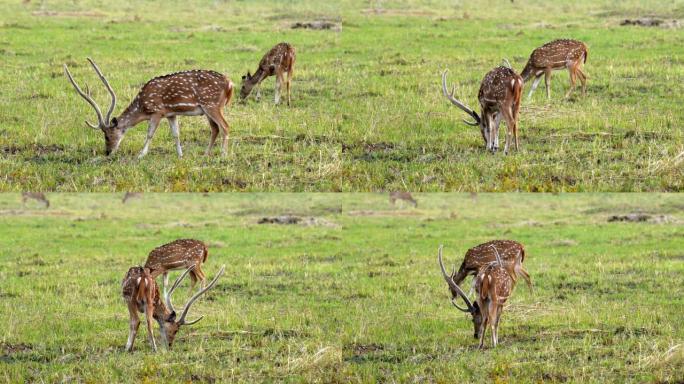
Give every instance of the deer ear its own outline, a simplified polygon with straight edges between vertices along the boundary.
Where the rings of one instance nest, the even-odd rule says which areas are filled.
[[[176,312],[174,311],[173,310],[166,320],[168,322],[174,322],[176,317]]]
[[[275,65],[271,65],[270,67],[270,71],[274,71],[276,68],[276,66]]]
[[[111,127],[115,127],[118,126],[118,121],[116,117],[113,117],[111,120],[110,125],[111,123]]]

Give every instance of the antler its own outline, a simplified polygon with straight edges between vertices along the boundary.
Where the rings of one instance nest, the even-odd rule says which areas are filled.
[[[453,104],[474,118],[476,122],[470,122],[466,120],[462,120],[467,124],[473,126],[478,126],[481,120],[478,114],[469,107],[454,97],[455,90],[456,86],[454,85],[450,94],[447,90],[446,78],[448,70],[447,68],[442,74],[442,90],[445,97]]]
[[[181,325],[191,325],[196,323],[204,317],[200,317],[194,321],[186,322],[185,318],[189,310],[192,305],[199,297],[205,293],[214,286],[218,279],[223,274],[225,269],[225,265],[221,267],[221,268],[213,280],[204,288],[190,298],[184,307],[181,316],[177,322]],[[196,266],[191,266],[175,281],[168,294],[166,298],[166,302],[167,306],[171,311],[175,311],[171,302],[171,296],[174,291],[183,279]]]
[[[501,260],[500,256],[496,247],[492,244],[489,246],[493,248],[495,252],[495,256],[499,266],[503,267],[503,264]]]
[[[105,119],[98,105],[90,95],[90,90],[86,87],[87,92],[83,92],[76,82],[74,80],[66,64],[63,65],[66,74],[70,82],[80,96],[86,100],[93,108],[97,114],[98,124],[97,126],[86,121],[84,122],[92,128],[99,128],[101,129],[108,126],[112,114],[116,103],[116,95],[108,82],[93,60],[87,57],[87,59],[90,63],[106,87],[112,99],[111,104]]]
[[[438,259],[442,274],[447,283],[452,290],[458,293],[458,295],[462,297],[466,304],[468,308],[463,308],[458,306],[455,302],[455,298],[452,298],[452,305],[458,309],[464,312],[468,312],[472,313],[475,312],[475,309],[470,301],[467,296],[453,280],[447,273],[442,261],[442,253],[443,245],[439,245]]]

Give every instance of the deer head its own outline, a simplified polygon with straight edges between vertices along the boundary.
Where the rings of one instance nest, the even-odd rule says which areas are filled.
[[[180,317],[177,317],[177,313],[172,303],[171,298],[172,294],[182,281],[194,267],[194,266],[185,270],[174,283],[165,299],[167,309],[162,319],[156,319],[159,323],[164,344],[170,349],[177,333],[181,326],[192,325],[201,320],[203,316],[191,321],[185,319],[193,303],[201,296],[214,286],[219,278],[224,272],[225,266],[222,266],[218,273],[210,283],[190,298],[183,308]]]
[[[116,96],[112,88],[96,64],[91,58],[86,58],[91,65],[111,96],[111,103],[106,115],[104,118],[99,106],[92,98],[88,86],[84,93],[74,80],[66,64],[64,64],[64,68],[66,76],[77,92],[95,111],[98,120],[98,124],[93,124],[87,121],[84,122],[90,127],[94,129],[99,129],[105,134],[106,154],[109,155],[117,149],[125,132],[125,127],[120,127],[116,117],[112,118],[111,116],[114,110],[116,103]]]
[[[463,312],[470,313],[471,315],[474,328],[474,338],[479,338],[479,333],[483,319],[481,311],[477,302],[471,303],[467,296],[456,283],[452,279],[453,274],[449,275],[446,270],[442,261],[442,251],[443,247],[441,244],[438,251],[438,260],[443,277],[447,283],[452,294],[451,302],[454,307]],[[462,298],[467,306],[467,308],[461,307],[455,303],[459,296]]]
[[[253,88],[258,82],[259,81],[253,81],[257,78],[254,76],[248,71],[247,74],[242,76],[242,85],[240,91],[240,98],[244,100],[251,92]]]

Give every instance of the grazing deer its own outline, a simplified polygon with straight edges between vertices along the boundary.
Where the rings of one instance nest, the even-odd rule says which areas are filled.
[[[35,200],[44,204],[46,209],[49,208],[50,204],[49,200],[47,198],[44,193],[40,192],[23,192],[21,193],[22,201],[22,205],[25,206],[27,201],[31,199]]]
[[[511,294],[514,287],[515,281],[500,261],[495,261],[482,267],[478,273],[474,282],[474,286],[477,293],[477,300],[473,305],[466,295],[447,273],[442,260],[442,248],[441,244],[438,253],[438,260],[442,274],[452,293],[452,305],[460,310],[471,314],[474,327],[474,337],[480,341],[479,348],[483,348],[486,330],[488,323],[492,331],[492,341],[494,348],[498,343],[498,328],[500,317],[503,311],[503,306]],[[459,307],[455,302],[457,296],[461,296],[468,308]]]
[[[414,207],[417,207],[417,202],[412,196],[410,192],[396,191],[392,192],[390,192],[389,197],[389,201],[392,205],[396,205],[396,200],[400,200],[409,202],[409,203],[413,204]]]
[[[206,262],[208,254],[208,248],[202,241],[191,239],[179,239],[174,241],[160,246],[152,250],[149,254],[144,267],[149,269],[153,279],[163,273],[163,287],[164,297],[167,296],[166,290],[168,286],[168,271],[183,269],[194,267],[190,272],[191,282],[191,291],[199,280],[201,283],[201,287],[204,287],[205,275],[201,268],[202,263]]]
[[[123,197],[122,199],[122,203],[125,204],[130,200],[136,198],[140,198],[142,197],[142,193],[136,192],[126,192]]]
[[[492,240],[469,249],[466,253],[463,261],[457,272],[453,273],[451,277],[456,284],[460,285],[463,280],[469,275],[476,275],[482,267],[500,258],[504,265],[509,271],[515,280],[517,276],[521,276],[526,282],[531,291],[532,283],[529,274],[522,265],[525,258],[525,251],[524,247],[521,243],[511,240]]]
[[[285,82],[287,97],[287,104],[289,107],[291,100],[290,90],[296,56],[294,46],[284,42],[276,45],[268,52],[262,58],[256,71],[253,75],[249,72],[242,78],[243,82],[240,92],[241,99],[245,100],[255,86],[257,89],[257,100],[260,99],[260,83],[269,76],[276,75],[275,96],[275,104],[279,104],[280,100],[280,90],[284,80]]]
[[[226,77],[218,72],[206,70],[194,70],[179,72],[153,78],[144,85],[129,106],[117,117],[111,117],[116,104],[116,96],[112,88],[94,61],[88,58],[88,60],[111,96],[111,104],[104,118],[98,104],[93,100],[87,87],[85,92],[77,85],[65,63],[64,70],[69,80],[79,95],[95,109],[98,121],[97,125],[86,122],[91,128],[102,130],[105,136],[106,154],[109,155],[117,150],[124,135],[128,129],[143,121],[149,121],[147,136],[143,148],[138,157],[146,156],[151,141],[161,119],[166,118],[169,122],[171,132],[175,139],[177,155],[182,158],[179,127],[177,117],[181,115],[189,116],[206,115],[211,129],[211,139],[205,154],[209,155],[220,129],[222,134],[222,154],[225,154],[229,127],[223,115],[223,108],[230,102],[233,92],[233,83]]]
[[[507,131],[504,153],[508,154],[512,134],[517,151],[519,146],[517,133],[518,127],[518,118],[523,81],[521,77],[510,68],[500,66],[487,73],[481,83],[478,95],[478,99],[481,107],[481,116],[465,104],[454,97],[455,84],[450,94],[447,90],[446,78],[448,69],[442,73],[442,90],[444,95],[449,101],[472,117],[475,122],[463,121],[470,126],[479,126],[487,149],[493,152],[499,149],[498,131],[502,115],[506,123]]]
[[[562,39],[549,42],[538,48],[533,51],[528,61],[521,74],[524,82],[526,82],[533,77],[535,78],[527,98],[531,98],[533,93],[536,89],[543,74],[545,81],[547,98],[551,97],[550,88],[552,71],[567,68],[569,72],[571,85],[565,96],[566,98],[570,96],[574,89],[577,77],[581,82],[583,95],[586,95],[586,76],[581,67],[586,62],[588,55],[588,49],[587,45],[580,41],[567,39]]]
[[[218,279],[224,272],[225,266],[223,266],[213,280],[204,288],[190,298],[182,310],[180,317],[176,319],[177,314],[171,302],[171,295],[180,283],[194,267],[188,268],[174,283],[168,295],[163,301],[160,297],[158,287],[148,268],[138,267],[131,267],[122,282],[122,295],[128,307],[130,317],[129,324],[130,328],[128,340],[126,344],[126,351],[132,351],[140,321],[137,312],[144,313],[146,317],[148,336],[154,352],[157,348],[152,329],[152,319],[156,320],[159,325],[163,345],[170,349],[175,338],[177,332],[181,326],[194,324],[203,318],[201,317],[193,321],[186,321],[186,317],[191,306],[198,298],[214,286]]]

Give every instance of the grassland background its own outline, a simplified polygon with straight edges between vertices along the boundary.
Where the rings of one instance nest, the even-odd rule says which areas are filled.
[[[679,383],[684,377],[684,254],[684,197],[671,194],[592,194],[570,195],[484,194],[420,194],[418,209],[390,206],[384,194],[155,194],[121,205],[121,194],[52,194],[49,210],[31,202],[23,209],[18,194],[1,194],[0,203],[0,311],[0,381],[247,382],[514,382]],[[129,267],[144,262],[149,249],[180,237],[194,237],[209,243],[210,253],[204,269],[211,278],[224,263],[227,272],[210,294],[194,306],[193,314],[206,316],[198,325],[181,330],[172,352],[152,354],[142,328],[133,354],[122,351],[128,332],[128,313],[120,297],[120,282]],[[447,262],[458,264],[467,248],[493,238],[513,238],[525,243],[528,255],[525,263],[535,282],[533,294],[519,284],[503,313],[499,348],[477,351],[469,318],[452,308],[436,262],[437,245],[444,244]],[[315,217],[329,226],[258,225],[259,218],[283,213]],[[607,223],[609,216],[634,212],[666,215],[663,223]],[[183,286],[176,301],[180,303],[187,292]]]
[[[682,30],[618,26],[621,19],[648,16],[684,19],[684,1],[635,1],[580,0],[567,3],[554,1],[411,1],[176,1],[154,2],[122,1],[0,1],[0,106],[0,190],[116,191],[129,190],[166,191],[241,190],[264,191],[368,191],[386,189],[470,191],[662,191],[683,190],[684,162],[675,157],[684,150],[684,111]],[[291,108],[272,104],[273,79],[266,81],[262,103],[232,104],[226,112],[231,125],[230,154],[226,158],[201,156],[210,132],[204,118],[181,118],[181,132],[186,158],[177,160],[166,122],[159,128],[149,155],[139,162],[135,157],[142,145],[147,126],[143,124],[129,131],[117,156],[104,158],[102,135],[85,127],[82,120],[94,117],[90,107],[77,97],[63,75],[61,64],[68,63],[79,82],[88,82],[102,105],[107,98],[84,59],[87,55],[97,60],[119,96],[118,113],[130,102],[141,85],[153,76],[190,68],[211,68],[224,72],[239,85],[241,74],[254,69],[261,55],[274,43],[285,40],[295,44],[298,53]],[[522,150],[507,157],[485,153],[478,130],[460,123],[462,116],[441,96],[438,85],[440,71],[450,67],[450,80],[459,83],[458,93],[470,106],[477,106],[476,93],[483,75],[505,57],[520,71],[532,49],[553,38],[573,37],[588,42],[590,52],[586,70],[590,78],[587,98],[561,99],[568,86],[567,71],[554,74],[552,101],[547,101],[539,89],[532,102],[523,104],[520,123]],[[289,29],[293,22],[321,19],[341,21],[342,32]]]

